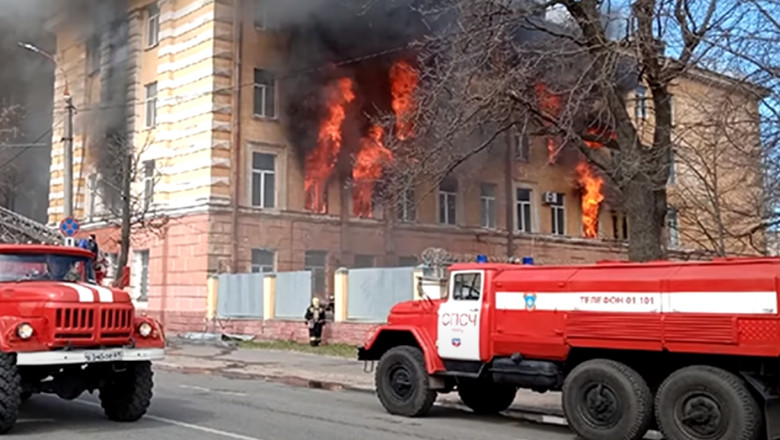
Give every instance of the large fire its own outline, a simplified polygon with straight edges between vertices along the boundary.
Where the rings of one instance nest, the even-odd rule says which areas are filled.
[[[361,148],[358,152],[352,172],[353,182],[353,212],[355,216],[366,218],[371,217],[373,213],[373,195],[376,182],[382,177],[383,167],[393,159],[391,151],[384,146],[382,140],[385,131],[380,125],[373,125],[369,130],[368,135],[361,139]]]
[[[543,82],[539,81],[534,86],[535,92],[542,112],[546,113],[548,117],[556,117],[559,115],[562,108],[562,100],[561,96],[551,93]],[[547,146],[549,161],[551,163],[555,163],[557,146],[554,137],[550,136],[547,139]],[[552,124],[544,120],[543,124],[549,128]]]
[[[415,68],[405,61],[399,60],[393,64],[389,72],[391,88],[392,103],[392,107],[396,117],[396,137],[400,140],[405,140],[410,138],[414,135],[414,131],[412,116],[415,109],[414,94],[419,82],[419,74]]]
[[[326,86],[325,94],[328,112],[327,116],[320,125],[316,148],[305,159],[305,188],[306,198],[305,205],[308,210],[318,213],[327,213],[326,186],[337,161],[342,145],[342,125],[346,117],[346,106],[355,99],[352,80],[348,78],[342,78]]]
[[[582,205],[583,234],[587,238],[597,238],[598,234],[599,214],[600,206],[604,199],[602,189],[604,182],[602,177],[595,175],[591,166],[583,160],[578,163],[576,169],[578,176],[578,180],[584,190],[581,201]],[[603,147],[602,143],[596,141],[584,140],[586,146],[592,149],[599,149]],[[589,128],[586,132],[588,135],[601,137],[607,134],[596,128]],[[616,139],[616,133],[608,132],[610,139]]]

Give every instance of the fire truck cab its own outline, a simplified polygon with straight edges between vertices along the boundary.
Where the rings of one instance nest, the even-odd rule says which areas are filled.
[[[379,361],[375,374],[377,397],[390,414],[414,417],[427,414],[439,393],[457,392],[463,403],[477,413],[500,413],[512,404],[520,387],[538,392],[562,391],[562,406],[571,429],[584,440],[639,440],[651,429],[660,429],[668,440],[717,440],[780,439],[780,380],[780,316],[778,312],[778,287],[780,283],[780,259],[756,259],[726,259],[707,262],[608,263],[577,266],[531,266],[469,263],[450,266],[445,296],[400,303],[391,308],[387,323],[370,332],[358,353],[358,360]]]
[[[87,250],[69,246],[0,244],[0,435],[8,432],[15,424],[21,403],[37,393],[51,393],[68,400],[77,399],[84,391],[98,391],[102,407],[107,417],[115,421],[130,422],[138,420],[145,414],[152,398],[153,378],[151,361],[164,359],[165,336],[162,325],[154,319],[137,315],[129,295],[124,291],[101,286],[97,283],[93,255]]]

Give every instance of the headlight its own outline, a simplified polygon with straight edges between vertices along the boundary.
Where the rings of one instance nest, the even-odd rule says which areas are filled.
[[[153,328],[148,322],[144,322],[140,324],[138,328],[138,332],[142,337],[146,338],[150,336],[152,332]]]
[[[33,336],[34,330],[34,329],[30,324],[26,323],[21,323],[17,328],[17,334],[20,338],[25,340],[29,339]]]

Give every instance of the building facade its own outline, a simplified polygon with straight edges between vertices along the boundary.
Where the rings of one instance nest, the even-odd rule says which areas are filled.
[[[312,210],[307,200],[305,164],[280,121],[283,97],[276,74],[281,70],[279,51],[284,36],[274,32],[260,2],[229,0],[185,0],[171,1],[131,0],[96,12],[95,27],[85,28],[76,9],[57,11],[49,26],[57,37],[57,58],[62,68],[55,80],[55,96],[61,96],[67,78],[77,111],[74,140],[75,214],[83,220],[85,230],[96,233],[103,249],[116,254],[119,240],[115,206],[109,197],[116,173],[102,146],[106,141],[90,127],[102,118],[102,126],[120,130],[136,152],[131,253],[134,295],[140,306],[161,314],[169,326],[200,320],[206,307],[207,277],[223,272],[315,271],[315,294],[327,295],[331,286],[327,274],[340,267],[417,265],[422,251],[435,246],[457,254],[529,257],[540,263],[581,263],[623,258],[630,229],[623,214],[603,199],[597,203],[595,231],[582,207],[588,187],[572,164],[551,163],[546,140],[513,133],[478,161],[436,187],[421,185],[408,192],[395,207],[374,206],[370,215],[355,215],[353,190],[336,179],[325,180],[326,209]],[[55,109],[49,217],[52,224],[63,218],[62,114]],[[639,88],[632,106],[638,121],[645,118],[649,100]],[[682,226],[672,217],[670,237],[672,247],[683,246],[678,231]],[[701,80],[685,77],[675,87],[685,90]]]

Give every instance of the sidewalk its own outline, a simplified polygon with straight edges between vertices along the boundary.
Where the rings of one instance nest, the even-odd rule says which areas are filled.
[[[235,348],[225,344],[195,344],[174,340],[168,348],[165,361],[156,364],[163,369],[191,373],[219,374],[224,376],[247,379],[255,378],[301,386],[336,390],[343,389],[367,392],[374,392],[374,374],[363,372],[364,364],[356,360],[289,351]],[[520,390],[512,410],[529,414],[561,417],[560,393],[540,394],[524,390]],[[459,404],[457,393],[451,393],[440,396],[438,401],[443,404]]]

